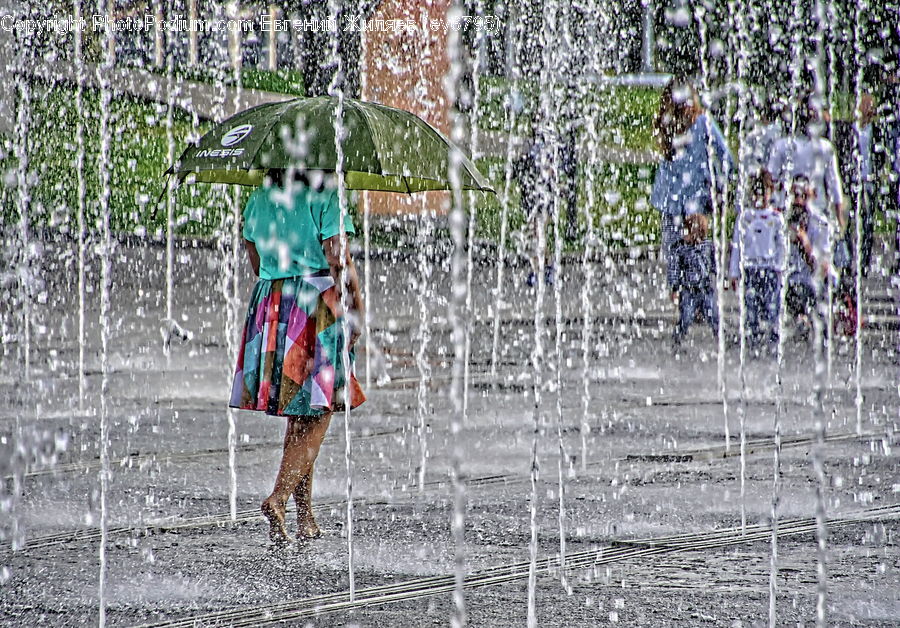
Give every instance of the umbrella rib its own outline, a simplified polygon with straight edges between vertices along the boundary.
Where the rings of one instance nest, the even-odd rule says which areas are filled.
[[[462,183],[462,189],[494,191],[475,165],[463,150],[426,121],[410,112],[372,102],[345,99],[345,112],[351,111],[363,119],[360,124],[368,134],[372,145],[372,168],[364,170],[352,168],[348,169],[346,158],[342,166],[343,174],[356,173],[402,182],[402,187],[391,187],[397,191],[405,190],[406,194],[428,189],[450,189],[446,178],[424,174],[412,175],[409,171],[409,163],[404,164],[400,172],[385,172],[385,163],[376,139],[381,136],[375,132],[380,118],[373,123],[368,113],[384,115],[392,128],[405,125],[409,131],[414,126],[417,130],[436,137],[449,153],[448,157],[453,160],[452,151],[458,151],[463,160],[461,166],[471,184]],[[255,170],[250,164],[256,162],[275,126],[282,122],[282,117],[297,102],[316,99],[298,98],[261,104],[233,115],[209,131],[196,144],[201,145],[206,137],[215,130],[246,116],[251,112],[272,108],[281,110],[265,128],[263,138],[249,157],[248,166],[233,168],[237,170]],[[216,168],[201,168],[196,166],[188,170],[176,170],[176,164],[181,163],[194,146],[188,146],[177,159],[164,173],[174,175],[180,184],[192,173],[199,173],[205,170],[234,169],[224,164],[216,164]],[[336,163],[334,168],[315,168],[324,171],[337,172]],[[427,185],[427,181],[434,182],[435,186]],[[416,187],[411,184],[414,178],[417,183]],[[270,168],[260,168],[264,172]],[[320,97],[324,102],[330,100]]]
[[[446,138],[435,128],[417,116],[405,110],[388,107],[379,103],[365,103],[369,105],[375,105],[375,109],[385,109],[387,113],[394,114],[400,112],[405,115],[422,130],[435,133],[450,151],[455,150],[459,150],[465,158],[469,159],[462,150]],[[363,108],[357,106],[356,101],[349,100],[361,113],[369,132],[370,136],[374,137],[373,131]],[[409,183],[409,176],[404,174],[390,176],[400,176],[406,188],[406,193],[410,194],[414,193]],[[440,183],[444,183],[443,179],[421,175],[416,175],[416,179],[429,180]],[[383,172],[383,165],[376,151],[376,158]],[[477,179],[473,178],[474,184],[479,185]]]
[[[287,109],[287,108],[278,116],[266,127],[266,131],[263,135],[263,139],[260,142],[255,151],[249,160],[251,163],[255,161],[264,144],[266,139],[272,131],[273,127],[281,121],[281,117]],[[283,105],[300,100],[300,98],[296,98],[286,101],[282,101],[278,103]]]
[[[242,116],[246,116],[253,112],[266,107],[277,107],[300,99],[294,98],[288,100],[275,102],[263,103],[239,112],[233,115],[227,119],[217,124],[203,135],[194,146],[189,145],[169,167],[163,174],[174,174],[179,182],[183,182],[186,177],[191,174],[204,171],[196,169],[190,170],[183,170],[175,171],[175,165],[182,161],[186,154],[192,149],[200,145],[207,136],[229,123],[233,123],[233,119]],[[251,161],[255,158],[262,146],[262,142],[252,155]],[[266,136],[271,128],[276,123],[274,123],[268,127]],[[216,168],[209,168],[205,171],[211,170],[216,170]]]
[[[344,102],[348,102],[361,117],[368,131],[369,135],[373,140],[374,156],[377,162],[379,171],[382,172],[368,173],[384,176],[383,172],[384,168],[380,155],[378,153],[378,149],[375,145],[374,138],[375,137],[372,126],[370,124],[364,108],[359,106],[353,99],[348,99]]]

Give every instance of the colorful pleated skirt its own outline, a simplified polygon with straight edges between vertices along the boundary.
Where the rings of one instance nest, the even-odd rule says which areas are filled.
[[[261,279],[254,286],[240,344],[229,407],[258,411],[277,416],[317,416],[333,411],[343,410],[345,399],[349,399],[351,409],[365,402],[365,395],[353,372],[354,354],[350,352],[349,379],[343,365],[344,340],[340,305],[331,275],[324,273],[319,275],[301,276],[273,280]]]

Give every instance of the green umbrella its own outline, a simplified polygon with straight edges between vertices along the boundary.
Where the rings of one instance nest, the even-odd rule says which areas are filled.
[[[335,139],[336,98],[321,96],[263,104],[236,114],[207,133],[194,145],[189,146],[166,173],[176,175],[180,181],[260,185],[268,169],[286,169],[294,165],[310,170],[336,171],[337,167]],[[409,193],[450,188],[448,172],[452,151],[458,151],[461,189],[495,191],[461,150],[430,125],[412,113],[378,104],[345,99],[343,105],[343,171],[345,188]]]

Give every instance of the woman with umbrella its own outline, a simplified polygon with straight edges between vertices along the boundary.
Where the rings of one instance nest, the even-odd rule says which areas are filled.
[[[274,542],[286,541],[285,506],[292,495],[298,506],[299,539],[319,536],[311,505],[313,467],[333,411],[361,405],[366,398],[353,374],[353,345],[358,337],[363,305],[357,273],[348,252],[346,235],[355,233],[350,218],[339,209],[338,188],[408,193],[450,189],[451,161],[456,162],[459,187],[464,190],[495,191],[470,160],[459,149],[425,121],[408,112],[378,104],[323,96],[268,103],[240,112],[207,132],[196,144],[189,146],[167,172],[182,181],[250,185],[264,184],[253,192],[243,212],[243,236],[251,265],[259,278],[251,297],[229,405],[288,418],[283,454],[273,491],[261,504]],[[345,321],[351,329],[345,344]]]
[[[351,317],[350,353],[359,335],[358,326],[363,305],[357,273],[342,235],[355,233],[349,216],[341,216],[336,187],[319,173],[311,173],[309,177],[293,176],[282,170],[270,170],[267,183],[253,191],[244,210],[243,236],[251,266],[259,278],[251,297],[240,347],[230,406],[287,418],[283,454],[272,492],[262,503],[262,511],[269,523],[271,539],[276,542],[287,541],[286,504],[293,495],[297,508],[298,539],[316,538],[320,533],[312,512],[311,499],[314,464],[333,412],[348,402],[353,409],[366,399],[352,371],[344,372],[342,317]],[[342,293],[348,291],[343,300],[349,311],[342,312]]]

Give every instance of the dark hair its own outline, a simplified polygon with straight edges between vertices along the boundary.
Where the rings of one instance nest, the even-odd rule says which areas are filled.
[[[809,209],[807,204],[800,206],[795,206],[792,199],[788,204],[789,208],[787,219],[790,224],[805,224],[808,220]],[[809,177],[805,174],[799,173],[794,176],[791,181],[791,195],[793,198],[793,190],[794,186],[804,186],[807,191],[807,202],[809,199],[809,194],[811,190],[810,181]]]
[[[767,192],[771,192],[774,188],[774,180],[770,172],[764,168],[752,173],[747,177],[747,189],[751,197],[764,195]]]
[[[789,225],[804,227],[805,229],[808,224],[810,215],[810,211],[807,205],[796,206],[792,203],[788,206],[788,210],[786,219]]]
[[[695,213],[685,216],[683,221],[685,233],[697,235],[697,241],[705,240],[709,232],[709,225],[708,218],[703,213]]]
[[[804,184],[809,187],[810,183],[810,178],[806,174],[802,173],[798,173],[793,176],[791,182],[791,186],[795,185]]]
[[[763,117],[769,121],[774,121],[779,119],[783,116],[784,110],[784,104],[782,98],[773,90],[769,90],[765,96],[763,106]]]
[[[812,91],[808,90],[803,92],[796,107],[796,124],[795,128],[797,132],[805,133],[809,131],[810,126],[814,123],[819,121],[821,117],[820,107],[817,103],[817,98]]]
[[[286,187],[288,170],[282,169],[273,169],[268,170],[266,174],[272,185],[283,188]],[[293,174],[292,180],[305,186],[310,187],[310,182],[308,176],[304,173],[295,170]]]
[[[696,120],[701,110],[696,92],[690,85],[676,85],[674,81],[670,81],[665,87],[661,95],[659,109],[654,122],[654,130],[658,136],[661,152],[667,160],[673,159],[675,154],[673,142],[674,138],[687,132]],[[676,99],[675,90],[679,87],[690,91],[687,99]]]

